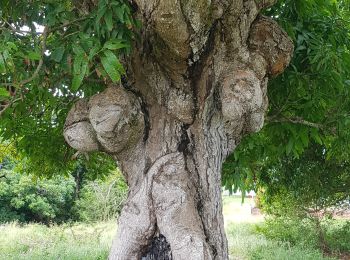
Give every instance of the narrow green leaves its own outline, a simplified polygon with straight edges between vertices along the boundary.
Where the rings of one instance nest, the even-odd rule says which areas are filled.
[[[120,80],[122,74],[126,73],[125,72],[123,67],[116,55],[111,51],[109,50],[105,50],[103,53],[102,57],[101,55],[101,60],[103,67],[113,82],[116,82]]]
[[[112,10],[108,9],[106,13],[105,14],[104,19],[106,23],[108,31],[112,31],[113,27],[113,17]]]
[[[56,48],[51,54],[51,59],[58,63],[62,61],[63,55],[65,51],[65,48],[61,46],[61,47]]]
[[[81,84],[88,70],[88,61],[86,56],[85,53],[79,53],[75,58],[73,68],[73,74],[74,72],[71,89],[74,91],[77,91]]]
[[[0,53],[0,72],[1,74],[5,74],[6,72],[5,60],[2,53]]]
[[[108,41],[104,44],[103,48],[111,50],[117,50],[126,48],[130,48],[130,45],[120,40],[116,39],[113,39]]]

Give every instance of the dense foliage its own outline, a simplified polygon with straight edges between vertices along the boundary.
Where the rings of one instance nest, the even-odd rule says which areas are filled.
[[[348,163],[349,152],[350,101],[349,95],[350,85],[350,2],[340,0],[336,1],[326,0],[319,1],[313,0],[288,0],[279,2],[265,13],[275,18],[285,29],[294,41],[295,49],[291,64],[283,74],[270,81],[268,90],[270,104],[265,124],[263,130],[244,139],[239,147],[225,163],[223,173],[223,179],[225,187],[245,190],[258,189],[260,184],[271,185],[277,189],[276,185],[280,185],[292,192],[296,189],[299,194],[313,192],[318,188],[318,195],[328,189],[334,192],[333,185],[339,186],[343,183],[345,188],[349,189],[349,178],[346,170],[342,174],[338,168],[344,168]],[[314,185],[309,190],[305,190],[306,185]],[[336,170],[326,177],[326,172]],[[309,158],[311,153],[315,158]],[[300,185],[304,179],[305,185]],[[331,179],[332,184],[327,184]],[[266,182],[267,177],[271,179]]]
[[[23,175],[9,171],[1,171],[6,176],[0,180],[0,223],[15,221],[24,222],[32,221],[45,223],[66,221],[73,218],[73,213],[71,209],[74,204],[74,199],[75,183],[73,178],[66,178],[59,176],[49,180],[33,180],[34,176],[28,175]]]
[[[0,173],[7,177],[0,179],[0,223],[16,221],[21,222],[38,222],[47,224],[54,223],[60,223],[72,221],[81,221],[88,222],[105,221],[114,219],[118,216],[120,212],[127,193],[127,189],[126,184],[119,174],[114,173],[108,176],[107,180],[91,181],[84,181],[82,188],[77,195],[77,185],[73,177],[56,176],[49,179],[38,179],[32,175],[15,173],[7,170]]]
[[[314,145],[309,149],[299,158],[282,157],[273,167],[262,169],[261,176],[258,182],[260,199],[261,199],[262,206],[267,213],[280,216],[287,215],[293,215],[305,216],[323,213],[327,209],[333,209],[350,208],[350,166],[348,162],[338,162],[334,160],[326,160],[322,145]]]
[[[0,135],[3,140],[11,140],[19,153],[28,159],[26,166],[40,175],[44,175],[72,170],[77,165],[70,160],[75,152],[65,144],[62,134],[64,122],[68,111],[76,99],[93,95],[111,83],[119,81],[124,72],[122,57],[130,52],[131,44],[135,37],[133,30],[138,26],[131,13],[131,8],[126,0],[73,1],[69,0],[60,1],[42,0],[23,1],[19,0],[13,1],[5,0],[0,2],[0,103],[1,108]],[[100,158],[92,156],[89,164],[99,163]],[[102,174],[106,169],[101,169]]]
[[[12,157],[6,156],[2,161],[0,172],[0,223],[16,221],[21,222],[38,222],[47,224],[54,223],[59,223],[71,221],[87,221],[91,222],[114,219],[118,216],[120,212],[127,193],[127,186],[122,176],[119,171],[110,171],[106,173],[97,180],[93,169],[91,172],[81,163],[72,173],[65,176],[59,175],[55,175],[50,178],[42,177],[24,171],[21,163],[17,161]]]

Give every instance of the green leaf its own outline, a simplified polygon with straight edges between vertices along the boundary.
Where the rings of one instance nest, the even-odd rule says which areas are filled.
[[[79,45],[77,44],[72,46],[74,47],[72,48],[74,53],[77,55],[81,55],[85,54],[85,53],[84,49]]]
[[[8,45],[9,49],[12,49],[16,51],[18,50],[18,48],[15,43],[11,42],[7,42],[7,47]]]
[[[65,50],[65,49],[62,45],[62,47],[59,47],[52,52],[51,55],[51,59],[59,63],[60,61],[61,63],[63,55]]]
[[[87,72],[88,66],[88,61],[85,56],[86,55],[77,55],[74,61],[73,68],[73,74],[74,72],[71,89],[76,92],[79,88]]]
[[[289,141],[286,147],[286,153],[288,156],[291,152],[293,148],[294,144],[294,143],[293,139],[289,139]]]
[[[41,54],[36,52],[29,52],[28,55],[27,55],[30,60],[40,60],[41,58]]]
[[[5,60],[1,52],[0,55],[0,73],[4,74],[5,72],[6,74],[6,69]]]
[[[96,46],[92,48],[91,47],[89,54],[89,60],[93,60],[92,59],[100,50],[100,46]]]
[[[109,50],[105,50],[102,56],[101,57],[101,61],[104,68],[107,73],[113,82],[116,82],[120,80],[121,74],[124,74],[125,72],[123,67],[119,60],[113,52]]]
[[[303,145],[306,147],[308,146],[309,141],[308,134],[306,133],[301,133],[300,137]]]
[[[103,5],[100,9],[99,7],[96,18],[96,22],[98,22],[98,24],[103,16],[104,16],[107,9],[105,5]]]
[[[318,144],[322,145],[323,143],[319,133],[316,129],[311,129],[311,136]]]
[[[120,7],[115,8],[115,12],[117,15],[118,19],[122,22],[124,22],[124,8],[120,6]]]
[[[104,19],[106,23],[108,31],[112,31],[113,27],[113,19],[112,10],[108,9],[104,17]]]
[[[124,44],[121,40],[115,39],[113,39],[108,41],[104,44],[103,48],[105,49],[114,50],[116,50],[130,47],[129,44],[125,43]]]
[[[3,97],[9,97],[10,95],[7,89],[6,89],[2,87],[0,87],[0,96]]]

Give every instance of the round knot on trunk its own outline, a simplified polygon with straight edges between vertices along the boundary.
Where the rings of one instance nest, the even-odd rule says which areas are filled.
[[[136,97],[132,94],[119,87],[110,87],[101,93],[91,97],[89,101],[85,100],[78,101],[72,108],[67,117],[64,129],[64,135],[67,142],[71,147],[80,151],[87,152],[95,151],[99,150],[114,154],[133,146],[140,140],[144,132],[144,120],[140,104]]]
[[[284,30],[280,28],[276,22],[269,18],[265,16],[259,15],[252,25],[250,32],[249,42],[249,47],[253,52],[257,52],[264,57],[267,62],[268,66],[268,72],[271,76],[275,76],[283,72],[290,62],[291,58],[294,48],[293,42]]]
[[[246,133],[259,131],[262,127],[264,122],[264,113],[267,105],[266,90],[266,84],[265,80],[259,80],[255,74],[255,73],[249,70],[237,70],[233,74],[228,76],[223,80],[222,93],[222,113],[225,120],[225,124],[229,131],[231,133],[236,136]]]
[[[89,109],[88,108],[88,104],[87,100],[83,99],[77,102],[72,108],[69,112],[64,126],[64,136],[67,143],[73,148],[79,151],[86,152],[90,152],[99,150],[99,146],[95,132],[92,126],[89,121],[88,113]]]

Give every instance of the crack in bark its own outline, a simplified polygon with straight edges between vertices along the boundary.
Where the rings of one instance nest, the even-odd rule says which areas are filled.
[[[143,140],[144,144],[148,139],[150,130],[150,121],[149,117],[150,117],[146,102],[145,101],[144,97],[140,91],[138,91],[134,88],[131,87],[133,86],[128,85],[128,81],[127,81],[124,76],[122,79],[122,83],[126,90],[130,91],[131,92],[137,97],[138,97],[140,102],[141,108],[141,110],[144,116],[144,126],[145,124],[144,131],[144,135]]]

